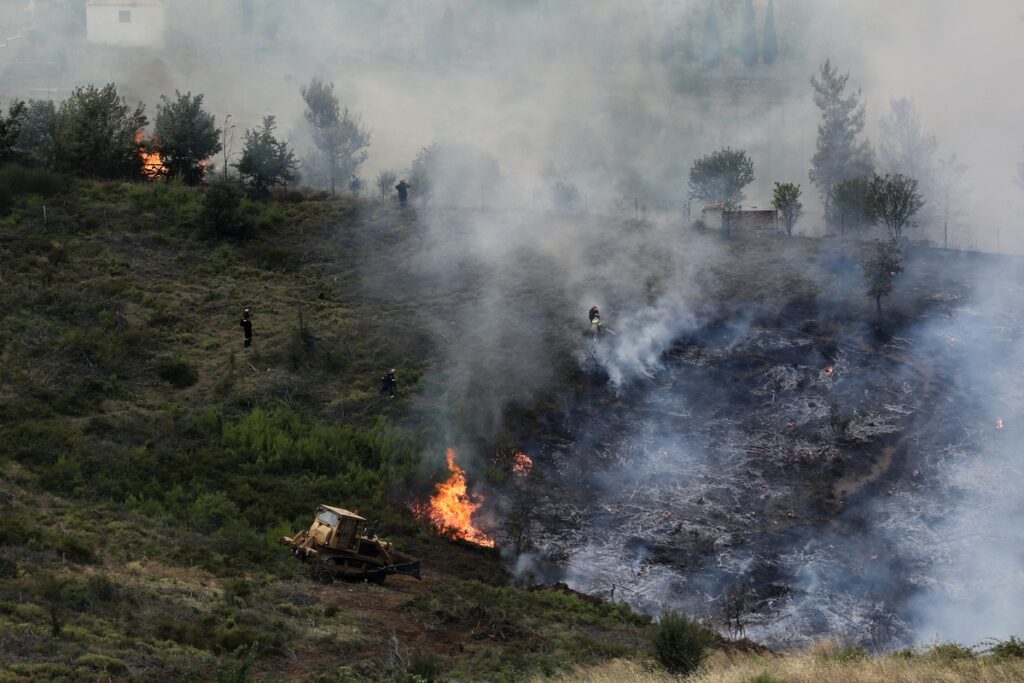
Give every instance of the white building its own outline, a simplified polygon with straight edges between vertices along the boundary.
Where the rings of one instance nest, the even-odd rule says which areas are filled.
[[[86,8],[87,41],[109,45],[129,47],[163,47],[166,21],[166,6],[164,0],[87,0]]]

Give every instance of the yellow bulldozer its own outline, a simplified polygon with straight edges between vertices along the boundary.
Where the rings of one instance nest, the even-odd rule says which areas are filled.
[[[284,536],[278,539],[280,543],[290,546],[294,556],[310,564],[312,578],[329,584],[336,579],[382,583],[388,574],[400,574],[420,579],[420,560],[395,550],[391,544],[367,532],[367,520],[351,511],[326,505],[321,505],[309,530],[300,532],[293,537]]]

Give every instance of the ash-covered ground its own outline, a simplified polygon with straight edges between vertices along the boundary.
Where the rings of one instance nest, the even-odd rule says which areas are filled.
[[[938,636],[972,642],[1024,631],[1021,614],[1008,605],[1021,602],[1024,537],[1019,524],[1024,473],[1017,450],[1024,397],[1021,368],[1024,327],[1024,275],[1016,260],[926,249],[908,249],[905,272],[880,319],[863,294],[850,248],[822,246],[814,268],[830,277],[797,282],[811,270],[802,260],[774,260],[754,244],[731,251],[752,250],[769,268],[794,269],[794,285],[725,311],[706,302],[688,329],[641,378],[613,386],[603,365],[630,330],[621,329],[597,342],[581,341],[581,361],[591,378],[568,411],[554,419],[550,431],[527,446],[537,464],[529,485],[533,550],[518,557],[518,569],[526,579],[564,580],[574,589],[626,602],[648,613],[677,609],[709,618],[722,629],[777,646],[797,645],[827,635],[881,649]],[[742,263],[732,262],[727,278],[744,278]]]

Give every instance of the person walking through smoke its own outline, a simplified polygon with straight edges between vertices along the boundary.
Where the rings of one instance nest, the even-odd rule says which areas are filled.
[[[408,196],[408,191],[411,187],[404,178],[395,187],[398,193],[400,205],[403,209],[406,205]]]
[[[243,330],[244,338],[244,346],[249,347],[251,346],[253,334],[251,314],[250,309],[246,308],[243,312],[240,324]]]
[[[358,195],[361,188],[361,181],[354,172],[350,177],[349,186],[350,192],[355,195]]]

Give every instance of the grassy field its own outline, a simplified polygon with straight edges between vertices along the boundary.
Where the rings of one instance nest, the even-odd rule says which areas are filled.
[[[647,617],[558,588],[527,590],[511,586],[498,558],[426,533],[408,512],[408,501],[423,498],[440,477],[446,439],[436,415],[472,415],[434,374],[441,352],[427,316],[473,293],[473,282],[437,291],[404,286],[402,296],[385,296],[365,287],[368,261],[388,269],[409,261],[421,246],[415,213],[370,201],[288,192],[266,202],[244,202],[241,209],[255,227],[255,237],[241,242],[216,238],[202,219],[202,190],[171,184],[103,183],[8,167],[1,170],[0,227],[0,680],[508,680],[568,676],[567,680],[668,680],[648,665],[653,625]],[[383,586],[315,583],[274,539],[307,526],[318,503],[345,505],[381,522],[380,533],[424,560],[424,582],[394,576]],[[747,681],[764,672],[784,681],[1022,680],[1020,661],[915,657],[840,660],[820,653],[753,657],[721,642],[697,681]],[[735,244],[717,267],[719,303],[764,295],[766,289],[801,293],[821,285],[807,278],[796,280]],[[530,428],[538,405],[511,408],[491,448]],[[388,367],[396,367],[401,390],[395,400],[378,394],[378,377]],[[795,262],[814,260],[821,243],[805,240],[783,249]],[[245,306],[254,312],[255,344],[245,349],[238,320]],[[720,269],[738,255],[761,276],[735,279]],[[498,462],[482,470],[495,481],[509,476]]]

